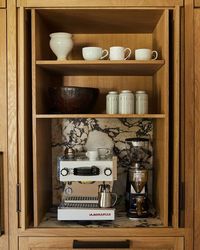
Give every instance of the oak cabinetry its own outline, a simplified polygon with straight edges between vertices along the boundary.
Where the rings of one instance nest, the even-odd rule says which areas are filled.
[[[168,171],[172,172],[174,176],[174,183],[177,188],[172,190],[171,198],[178,194],[178,175],[179,167],[177,162],[170,166],[168,162],[169,129],[173,130],[173,124],[169,125],[169,110],[170,102],[175,102],[175,107],[179,106],[177,95],[179,80],[173,72],[179,72],[179,57],[174,48],[178,38],[173,36],[173,32],[178,32],[177,23],[172,28],[172,19],[178,20],[179,10],[138,8],[123,9],[95,8],[82,9],[78,8],[52,9],[48,8],[44,9],[38,8],[19,12],[19,54],[23,56],[19,57],[19,104],[20,142],[20,166],[24,166],[20,170],[26,181],[21,180],[23,198],[24,200],[22,210],[26,212],[22,216],[22,226],[29,227],[30,215],[33,211],[34,226],[38,227],[51,206],[52,185],[51,180],[52,172],[51,167],[52,163],[51,154],[51,126],[53,119],[98,118],[110,119],[115,118],[147,118],[152,119],[153,127],[154,162],[155,168],[154,188],[155,198],[154,204],[159,216],[162,226],[169,226],[172,214],[173,214],[173,224],[177,226],[178,214],[173,212],[179,210],[175,202],[169,215],[169,196],[168,192],[169,186]],[[100,91],[100,97],[93,114],[57,115],[49,113],[47,99],[48,87],[52,85],[74,85],[94,87],[98,87]],[[139,62],[134,60],[113,62],[104,60],[88,62],[81,59],[81,48],[87,44],[108,48],[114,44],[121,44],[125,47],[130,47],[134,50],[139,47],[146,47],[157,50],[159,54],[159,61]],[[105,94],[114,88],[119,91],[125,88],[135,91],[142,88],[149,93],[149,107],[150,113],[145,115],[111,115],[105,114]],[[49,47],[49,34],[58,30],[66,30],[73,34],[74,48],[69,59],[63,62],[55,61],[55,57]],[[28,195],[34,186],[33,208],[27,201]],[[178,145],[178,137],[175,131],[174,139],[169,143]],[[171,157],[178,158],[177,148],[171,153]],[[31,179],[33,172],[33,187],[26,182]],[[32,56],[30,52],[30,36],[32,40]],[[178,118],[174,116],[175,122],[178,129]],[[173,87],[169,87],[169,76],[171,81]],[[32,155],[30,143],[33,143],[33,153]],[[172,58],[176,60],[176,65],[171,62]],[[29,79],[32,74],[32,81]],[[170,67],[172,72],[169,72]]]
[[[19,182],[21,186],[21,210],[18,220],[21,230],[16,233],[19,237],[19,250],[25,250],[29,249],[38,250],[48,249],[57,250],[68,248],[72,250],[72,243],[78,234],[85,240],[90,236],[89,240],[97,240],[99,235],[104,236],[104,228],[93,229],[89,228],[85,229],[71,228],[66,225],[60,225],[54,230],[55,224],[49,223],[43,224],[46,213],[52,204],[51,197],[52,188],[50,179],[51,175],[51,123],[56,119],[93,118],[102,118],[106,119],[117,118],[146,118],[151,119],[154,126],[155,159],[157,170],[155,177],[155,205],[160,214],[161,228],[156,228],[157,232],[163,232],[162,236],[156,234],[151,225],[146,232],[142,227],[140,233],[134,228],[111,228],[108,235],[113,236],[124,236],[123,240],[131,240],[130,248],[134,250],[159,249],[184,249],[184,232],[182,231],[175,236],[171,226],[178,230],[179,220],[179,176],[178,151],[179,139],[177,131],[179,131],[178,113],[179,101],[179,52],[179,22],[180,15],[179,8],[172,8],[177,4],[183,4],[179,1],[134,1],[134,4],[129,1],[118,1],[114,7],[109,1],[88,1],[88,6],[80,6],[80,1],[42,1],[18,1],[19,10],[18,15],[18,37],[19,41],[18,54],[18,121],[19,128],[18,137],[19,147],[18,151],[19,167]],[[115,85],[119,91],[125,86],[134,91],[141,86],[150,92],[150,114],[141,116],[133,115],[127,116],[121,115],[111,116],[103,112],[105,105],[101,103],[97,106],[94,114],[79,115],[57,115],[48,113],[48,107],[44,101],[42,93],[46,92],[51,80],[58,81],[66,85],[71,84],[76,80],[85,85],[89,82],[90,86],[95,86],[99,88],[102,96]],[[125,62],[119,62],[99,61],[90,63],[82,61],[80,57],[80,47],[76,46],[85,43],[86,39],[100,46],[107,48],[117,42],[125,43],[133,49],[139,46],[149,47],[160,51],[159,61],[139,64],[133,60]],[[75,48],[69,61],[62,63],[56,61],[48,46],[49,33],[61,29],[71,32],[75,35]],[[96,14],[109,23],[113,20],[112,13],[117,14],[114,18],[117,24],[114,28],[108,25],[104,26],[95,18]],[[168,124],[171,106],[176,107],[174,114],[175,131],[173,123]],[[67,26],[67,22],[62,22],[68,17],[73,18],[72,26]],[[127,27],[121,23],[119,16],[124,16],[128,24]],[[86,12],[88,20],[81,21]],[[140,13],[135,23],[132,16],[136,16]],[[169,171],[173,177],[169,179]],[[170,155],[170,165],[167,159]],[[95,22],[95,29],[91,23]],[[169,137],[170,130],[173,137]],[[98,239],[103,242],[104,237]],[[17,247],[11,242],[13,248]],[[137,21],[142,24],[137,26]],[[168,150],[169,144],[172,151]],[[39,237],[42,233],[45,237]],[[169,87],[169,76],[171,85]],[[169,9],[164,6],[171,6]],[[112,240],[119,240],[119,237]],[[70,237],[60,237],[65,235]],[[154,8],[158,6],[162,8]]]
[[[101,249],[97,242],[95,247],[95,241],[102,242],[106,241],[107,242],[114,242],[115,244],[119,241],[130,241],[130,247],[124,249],[137,250],[184,250],[184,243],[183,245],[184,239],[181,237],[166,237],[168,238],[162,237],[143,237],[121,238],[119,237],[115,238],[111,238],[107,239],[105,238],[95,238],[95,240],[88,238],[84,238],[76,239],[84,243],[89,241],[89,243],[94,242],[93,249]],[[45,250],[49,249],[54,250],[69,250],[76,249],[73,246],[74,239],[67,238],[61,237],[56,238],[50,237],[42,237],[44,238],[39,237],[35,238],[33,237],[25,238],[21,237],[19,242],[20,250]],[[115,247],[110,249],[123,249]],[[86,247],[83,249],[92,249]],[[108,250],[109,248],[105,248]]]

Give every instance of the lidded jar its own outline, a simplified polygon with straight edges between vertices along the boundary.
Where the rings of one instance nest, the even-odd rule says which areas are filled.
[[[119,96],[119,113],[122,114],[133,114],[134,112],[134,94],[129,90],[125,90],[121,91],[121,92]]]
[[[63,32],[58,32],[50,34],[50,47],[51,49],[57,57],[57,60],[66,60],[67,57],[71,51],[73,47],[72,34]]]
[[[118,96],[119,98],[117,91],[111,91],[107,94],[106,99],[106,113],[109,114],[117,114],[118,112]]]
[[[147,114],[148,112],[148,93],[147,95],[146,91],[136,91],[136,114]]]

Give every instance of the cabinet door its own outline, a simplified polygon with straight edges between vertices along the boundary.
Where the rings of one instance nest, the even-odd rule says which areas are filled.
[[[125,249],[136,250],[180,250],[184,249],[183,238],[181,237],[144,237],[124,238],[117,237],[117,238],[108,238],[96,238],[94,239],[90,238],[86,238],[76,239],[79,243],[80,250],[82,249],[86,250],[91,248],[101,250],[99,249],[123,249],[121,248],[116,248],[119,247],[120,241],[123,245],[128,239],[130,243],[129,246],[124,246]],[[73,243],[75,241],[71,238],[59,237],[21,237],[19,243],[19,249],[22,250],[67,250],[78,249],[73,247]],[[105,243],[104,247],[100,247],[103,241]],[[110,245],[106,248],[106,242]],[[96,241],[96,246],[94,245]],[[92,242],[92,247],[90,246]]]
[[[0,9],[0,250],[4,250],[8,249],[8,215],[4,212],[8,210],[7,195],[8,191],[7,178],[7,86],[6,81],[7,83],[6,74],[6,9]]]

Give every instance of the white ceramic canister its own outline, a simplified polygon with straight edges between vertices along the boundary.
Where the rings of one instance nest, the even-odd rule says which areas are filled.
[[[58,32],[50,34],[50,47],[54,53],[57,57],[57,60],[66,60],[66,59],[73,47],[72,34],[63,32]]]
[[[148,94],[144,91],[136,91],[135,96],[136,94],[136,114],[147,114],[148,112]]]
[[[119,113],[122,114],[133,114],[134,112],[134,94],[129,90],[125,90],[121,91],[121,92],[119,96]]]
[[[115,91],[111,91],[107,94],[106,99],[106,113],[109,114],[117,114],[118,112],[118,99],[119,97],[117,92]]]

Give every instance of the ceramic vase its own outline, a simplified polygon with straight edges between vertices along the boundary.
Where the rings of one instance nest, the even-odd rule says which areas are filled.
[[[66,60],[73,47],[72,35],[70,33],[58,32],[56,33],[54,33],[50,34],[50,47],[51,49],[57,57],[57,60]]]

